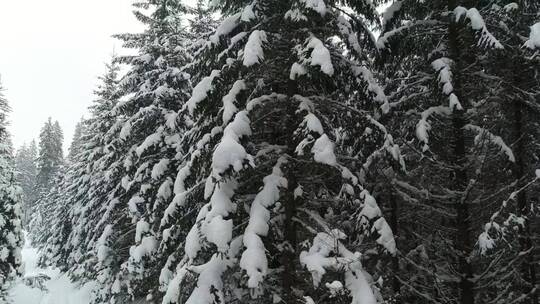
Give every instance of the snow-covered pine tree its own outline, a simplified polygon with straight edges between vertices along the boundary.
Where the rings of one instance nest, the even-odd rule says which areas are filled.
[[[49,232],[42,229],[44,223],[50,223],[54,218],[56,205],[54,200],[49,199],[51,189],[58,187],[57,181],[61,179],[64,167],[63,150],[63,132],[57,120],[53,122],[50,116],[40,131],[39,140],[39,149],[37,161],[37,179],[36,192],[37,198],[35,202],[32,206],[29,228],[31,239],[35,245],[43,244],[45,243]]]
[[[52,187],[52,182],[59,169],[63,164],[63,151],[62,147],[63,143],[63,133],[57,120],[54,123],[50,117],[45,123],[40,132],[39,141],[38,167],[37,184],[38,182],[38,191],[45,193]]]
[[[39,262],[41,266],[55,266],[64,271],[70,270],[69,265],[75,263],[82,265],[84,261],[84,255],[76,255],[77,259],[69,259],[73,252],[79,252],[77,249],[81,242],[72,242],[69,237],[76,219],[73,214],[85,213],[81,209],[88,196],[91,181],[88,163],[92,160],[89,156],[91,149],[85,149],[86,140],[90,140],[86,135],[86,121],[82,119],[76,126],[65,165],[58,168],[51,187],[46,193],[42,194],[36,204],[39,210],[30,225],[33,245],[41,249],[41,254]],[[88,272],[79,273],[71,271],[71,277],[83,282],[89,278],[85,276]],[[61,129],[56,125],[56,134],[61,135]],[[51,229],[41,229],[45,222]]]
[[[500,284],[501,269],[508,268],[503,261],[509,260],[503,251],[488,257],[479,254],[486,245],[490,246],[492,240],[485,238],[477,239],[501,201],[514,190],[514,179],[511,168],[516,165],[516,157],[510,143],[515,140],[504,127],[505,121],[512,121],[503,107],[508,105],[507,100],[501,99],[500,82],[492,62],[505,56],[508,47],[506,39],[498,39],[499,18],[492,14],[493,2],[483,1],[410,1],[394,1],[383,15],[384,30],[377,42],[383,58],[385,72],[390,80],[389,90],[393,91],[390,107],[394,116],[390,124],[397,133],[408,162],[408,176],[397,176],[392,185],[401,202],[399,220],[402,230],[397,232],[406,242],[398,243],[400,250],[400,266],[396,275],[400,283],[403,302],[430,303],[507,303],[520,298],[517,286]]]
[[[85,131],[86,123],[84,118],[80,118],[82,119],[76,124],[72,141],[70,145],[68,154],[67,159],[69,161],[73,161],[75,156],[75,155],[79,154],[83,144],[84,144],[83,139],[83,135]]]
[[[175,180],[174,198],[162,221],[164,243],[171,235],[184,234],[183,227],[191,227],[186,237],[183,252],[173,252],[159,279],[166,292],[162,303],[331,303],[376,303],[381,300],[378,290],[383,274],[374,272],[383,252],[396,253],[393,235],[368,187],[364,169],[379,159],[390,159],[399,164],[402,160],[398,148],[384,126],[376,120],[388,111],[388,100],[369,69],[371,63],[360,40],[373,43],[371,33],[366,30],[368,22],[376,22],[378,1],[251,1],[232,1],[214,1],[227,16],[198,53],[197,63],[190,68],[197,84],[181,113],[191,125],[182,142],[188,152]],[[355,12],[347,14],[340,4],[346,4]]]
[[[540,23],[537,16],[540,6],[538,1],[523,0],[509,3],[502,1],[497,2],[485,13],[498,22],[494,23],[493,32],[504,41],[505,52],[491,59],[491,63],[484,72],[501,84],[493,89],[493,94],[502,118],[496,127],[510,141],[516,160],[511,169],[511,183],[504,200],[499,202],[499,208],[494,212],[479,239],[485,245],[482,249],[487,256],[495,256],[504,254],[505,258],[493,267],[496,272],[496,287],[500,302],[510,302],[517,298],[524,303],[539,304],[538,288],[540,281],[538,277],[540,256],[538,254],[540,246],[538,207],[540,191],[540,179],[535,172],[540,166],[540,105],[538,101],[540,96],[540,57],[532,55],[540,49]]]
[[[80,225],[76,215],[84,212],[83,208],[88,200],[91,182],[92,165],[92,153],[96,152],[88,146],[92,144],[92,137],[87,134],[88,121],[82,118],[76,126],[65,165],[57,173],[53,185],[46,194],[42,196],[38,202],[40,206],[40,215],[32,224],[33,244],[41,249],[40,264],[44,266],[52,265],[64,271],[71,270],[70,274],[72,279],[84,282],[89,279],[94,279],[93,272],[87,271],[74,271],[69,266],[75,264],[88,269],[84,254],[76,254],[87,250],[79,248],[82,243],[79,238],[69,239],[74,225]],[[51,229],[41,230],[39,219],[42,223],[45,216],[47,218],[47,222]]]
[[[100,273],[107,270],[108,263],[104,263],[103,255],[93,247],[99,235],[95,235],[96,225],[100,225],[98,216],[104,216],[110,212],[101,207],[109,203],[111,194],[117,186],[113,183],[115,175],[119,177],[119,160],[123,155],[122,145],[116,138],[121,129],[121,122],[123,117],[115,112],[114,107],[118,104],[120,95],[118,80],[119,66],[116,62],[117,57],[113,55],[111,63],[107,64],[105,74],[98,78],[100,82],[94,92],[96,98],[89,108],[90,118],[85,120],[84,129],[81,139],[83,144],[74,156],[74,160],[68,171],[66,184],[64,190],[67,209],[65,213],[59,214],[58,218],[63,220],[59,223],[58,232],[66,231],[68,233],[56,234],[49,243],[53,245],[58,244],[62,250],[53,250],[51,259],[63,264],[62,266],[70,269],[72,279],[81,281],[94,280],[101,282]]]
[[[21,206],[22,196],[22,190],[16,184],[14,166],[13,150],[11,144],[10,135],[7,129],[8,125],[7,115],[10,110],[8,103],[2,94],[0,85],[0,302],[6,301],[7,293],[7,289],[11,280],[21,273],[21,251],[23,243],[22,224],[21,218],[22,214]]]
[[[30,212],[33,204],[37,198],[36,192],[37,164],[37,146],[35,140],[31,140],[30,144],[24,144],[17,150],[15,158],[16,170],[16,178],[18,183],[21,187],[23,192],[23,222],[28,223],[30,219]]]
[[[189,19],[189,28],[187,32],[190,42],[188,48],[188,50],[196,56],[197,51],[201,48],[211,34],[212,34],[219,24],[219,22],[213,18],[213,10],[205,5],[206,0],[197,0],[196,6],[188,11],[194,16]]]
[[[117,117],[113,110],[119,99],[118,78],[119,67],[115,62],[114,56],[112,63],[107,65],[106,73],[99,78],[100,83],[94,93],[96,98],[89,108],[90,118],[83,121],[80,134],[74,134],[73,142],[79,142],[77,149],[73,150],[69,165],[44,199],[49,202],[54,201],[52,228],[50,232],[45,234],[37,232],[40,236],[40,243],[36,244],[41,248],[42,254],[41,263],[53,265],[64,270],[68,270],[72,279],[81,282],[95,280],[100,271],[100,262],[92,247],[92,227],[91,211],[98,212],[103,204],[108,201],[109,192],[115,187],[108,182],[107,170],[114,170],[114,161],[120,158],[122,151],[118,151],[116,143],[114,139],[122,127],[116,123]]]
[[[32,218],[27,229],[33,246],[41,249],[41,256],[37,263],[41,266],[47,266],[52,265],[59,266],[60,269],[67,270],[63,265],[55,265],[54,260],[49,259],[51,249],[59,245],[53,240],[53,236],[65,232],[59,230],[59,224],[66,216],[67,198],[69,193],[65,192],[66,183],[68,179],[66,178],[68,169],[61,165],[57,170],[50,184],[50,189],[46,192],[42,192],[37,200],[33,209]],[[60,246],[65,246],[65,243],[61,243]],[[43,227],[51,227],[47,229],[43,229]]]
[[[88,151],[96,150],[103,155],[88,164],[99,173],[89,176],[92,185],[88,192],[89,196],[78,201],[71,217],[75,227],[69,237],[70,243],[74,244],[69,260],[74,274],[89,273],[90,277],[96,277],[102,287],[96,291],[94,303],[123,302],[158,293],[159,272],[165,263],[168,255],[163,258],[157,254],[159,221],[171,198],[173,182],[179,162],[175,157],[180,136],[177,131],[179,127],[176,113],[188,97],[187,93],[190,87],[189,78],[180,68],[190,60],[185,50],[186,34],[180,19],[187,10],[179,1],[150,1],[136,3],[136,17],[148,27],[143,33],[118,35],[126,46],[139,50],[137,55],[119,57],[116,62],[130,65],[130,69],[122,79],[115,96],[123,95],[120,102],[113,104],[113,108],[107,111],[115,116],[114,124],[100,131],[106,133],[103,144],[98,148],[86,147]],[[103,118],[94,115],[95,125],[101,123]]]

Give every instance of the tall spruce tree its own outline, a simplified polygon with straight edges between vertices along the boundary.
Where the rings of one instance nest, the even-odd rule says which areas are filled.
[[[33,205],[37,198],[37,193],[36,189],[37,185],[37,164],[38,152],[35,140],[31,140],[30,144],[24,144],[17,150],[15,158],[16,170],[16,178],[23,191],[23,213],[24,215],[23,220],[26,224],[30,219],[30,212]]]
[[[227,16],[198,53],[195,64],[190,69],[196,87],[181,113],[191,125],[182,142],[187,153],[175,182],[174,200],[165,213],[162,223],[164,242],[177,247],[174,238],[186,239],[183,249],[172,253],[159,279],[166,292],[162,303],[328,303],[332,302],[373,303],[382,300],[377,281],[382,282],[384,273],[376,271],[385,251],[394,254],[396,250],[392,233],[369,189],[371,185],[362,172],[376,161],[389,159],[400,167],[401,159],[398,148],[384,126],[376,120],[388,111],[387,99],[370,70],[371,61],[365,50],[373,46],[367,22],[377,22],[376,3],[369,1],[344,2],[356,12],[349,18],[334,1],[253,1],[247,5],[241,1],[214,1]]]
[[[111,163],[109,159],[115,150],[114,144],[110,139],[112,133],[119,130],[115,125],[116,117],[113,110],[118,101],[118,77],[119,67],[114,61],[115,56],[112,63],[106,65],[107,72],[99,78],[100,83],[94,93],[96,98],[89,108],[90,118],[81,122],[80,132],[75,132],[73,140],[69,165],[58,184],[48,193],[48,200],[55,202],[53,228],[49,234],[42,231],[39,245],[43,252],[42,264],[52,264],[63,269],[75,268],[71,272],[73,279],[83,281],[96,279],[96,261],[91,259],[85,244],[88,232],[92,227],[88,224],[86,214],[92,208],[99,208],[100,204],[107,200],[107,191],[114,188],[108,182],[108,178],[105,174]]]
[[[540,76],[540,59],[533,55],[540,47],[539,38],[540,22],[538,22],[537,13],[540,9],[540,2],[524,0],[513,3],[498,2],[487,12],[491,18],[499,21],[495,30],[505,43],[505,52],[492,59],[488,73],[502,85],[493,88],[503,118],[497,127],[511,143],[516,160],[514,166],[510,167],[513,181],[508,197],[500,203],[500,208],[493,213],[480,238],[490,240],[482,251],[488,255],[505,255],[511,267],[501,265],[498,269],[499,301],[511,301],[517,298],[524,303],[539,304],[539,291],[540,281],[538,276],[540,257],[539,253],[538,212],[540,178],[535,171],[540,167],[540,134],[539,130],[540,114]]]
[[[386,1],[277,0],[269,1],[214,0],[208,9],[201,0],[191,9],[178,0],[146,0],[135,4],[137,18],[147,26],[143,33],[117,35],[137,55],[116,57],[100,81],[89,119],[85,121],[70,152],[68,168],[62,169],[39,204],[53,228],[47,231],[32,230],[43,253],[42,264],[52,264],[68,272],[74,281],[98,281],[92,303],[126,303],[145,300],[151,303],[351,303],[355,304],[394,303],[538,303],[539,234],[538,199],[540,191],[539,74],[540,27],[537,1],[415,0],[393,1],[380,19],[376,9]],[[128,65],[128,72],[118,81],[119,63]],[[218,27],[212,16],[214,12],[224,17]],[[369,29],[382,32],[377,41]],[[52,124],[51,133],[58,135],[59,128]]]
[[[501,97],[510,92],[501,85],[500,61],[509,60],[511,42],[499,32],[506,26],[498,21],[500,16],[510,13],[515,5],[497,1],[412,1],[394,1],[383,16],[384,31],[377,42],[386,75],[390,81],[388,89],[393,91],[390,106],[393,117],[392,129],[399,135],[409,168],[408,174],[391,178],[392,190],[399,198],[401,205],[397,213],[400,229],[396,232],[401,236],[399,262],[394,269],[397,282],[395,291],[402,302],[431,303],[507,303],[524,299],[529,296],[516,291],[521,283],[511,279],[514,256],[505,250],[486,255],[486,250],[493,248],[493,238],[483,230],[497,225],[491,219],[501,203],[516,190],[514,167],[520,167],[508,122],[515,120],[508,110],[509,100]],[[520,226],[518,217],[509,217],[507,223],[516,230]],[[523,16],[530,9],[523,6]]]
[[[82,119],[76,124],[73,137],[70,145],[67,160],[72,162],[74,159],[75,155],[79,154],[81,151],[83,144],[83,137],[85,130],[86,126],[86,122],[84,118],[80,118]]]
[[[33,243],[38,246],[46,241],[49,234],[53,233],[53,231],[43,230],[43,225],[54,222],[57,204],[55,199],[51,199],[51,195],[58,187],[58,183],[63,179],[64,169],[63,146],[63,132],[58,121],[53,122],[50,116],[42,128],[39,137],[39,149],[37,163],[37,201],[32,205],[31,217],[29,228],[30,236]]]
[[[63,164],[63,133],[57,120],[54,123],[50,117],[49,118],[42,128],[39,137],[38,171],[38,190],[46,194],[50,188],[55,177],[59,169]]]
[[[183,122],[177,119],[176,113],[188,97],[187,93],[190,88],[189,76],[180,69],[188,63],[190,58],[186,50],[186,33],[180,19],[187,10],[179,1],[148,1],[136,4],[136,17],[148,27],[143,33],[118,35],[128,47],[137,49],[139,55],[118,57],[97,92],[98,100],[94,106],[86,133],[85,145],[68,171],[65,191],[69,210],[61,225],[67,228],[55,230],[68,232],[52,236],[48,252],[52,260],[70,269],[73,278],[87,280],[96,278],[103,288],[96,290],[94,301],[100,303],[115,301],[122,302],[152,294],[158,294],[159,272],[169,256],[160,257],[151,245],[157,244],[154,235],[163,213],[171,198],[173,182],[180,160],[176,159],[179,136],[176,131]],[[129,70],[120,83],[116,80],[117,62],[129,65]]]
[[[0,302],[7,302],[7,289],[10,285],[11,280],[21,273],[21,251],[23,243],[22,224],[21,218],[22,214],[21,206],[22,194],[22,190],[16,185],[13,152],[9,133],[7,129],[8,125],[7,116],[10,110],[7,100],[3,96],[0,85]]]

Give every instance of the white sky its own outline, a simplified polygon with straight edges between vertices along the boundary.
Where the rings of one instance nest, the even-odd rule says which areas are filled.
[[[121,54],[121,42],[109,37],[113,34],[127,32],[139,32],[143,28],[132,15],[131,0],[0,0],[0,73],[5,95],[8,99],[13,110],[10,116],[13,140],[16,147],[37,137],[42,126],[49,116],[59,121],[64,131],[66,152],[72,137],[75,125],[86,112],[87,107],[93,99],[92,93],[97,82],[97,77],[104,72],[104,65],[108,60],[114,48]]]

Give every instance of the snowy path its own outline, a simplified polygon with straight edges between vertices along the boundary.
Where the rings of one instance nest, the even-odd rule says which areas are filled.
[[[27,238],[25,246],[22,251],[22,259],[25,265],[24,277],[30,277],[40,274],[44,274],[52,278],[44,284],[49,291],[42,291],[38,288],[27,287],[20,278],[10,291],[10,299],[13,304],[85,304],[89,303],[91,291],[93,287],[92,284],[86,284],[80,288],[76,285],[70,282],[69,278],[58,270],[50,268],[43,269],[37,267],[38,255],[37,249],[32,247],[29,240]]]

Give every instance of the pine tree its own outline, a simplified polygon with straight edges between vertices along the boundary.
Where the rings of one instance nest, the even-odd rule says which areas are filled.
[[[84,118],[81,118],[81,119],[76,125],[73,137],[70,146],[67,158],[69,161],[73,161],[75,156],[79,153],[82,148],[83,142],[83,135],[85,131],[86,126],[86,122]]]
[[[53,231],[41,229],[45,223],[52,223],[55,219],[55,212],[57,203],[55,199],[51,199],[52,194],[58,186],[58,183],[62,178],[64,168],[63,149],[63,132],[58,122],[53,122],[51,117],[42,127],[39,138],[39,150],[37,162],[37,184],[36,188],[37,194],[37,201],[32,205],[31,218],[29,225],[29,231],[32,243],[39,247],[46,243],[48,237]]]
[[[36,191],[37,166],[36,162],[38,157],[37,154],[37,147],[36,143],[33,139],[28,145],[24,144],[17,150],[15,158],[16,170],[16,178],[18,183],[21,187],[23,192],[23,215],[24,213],[23,221],[28,224],[31,209],[33,204],[37,198]]]
[[[100,295],[101,301],[109,299],[124,302],[126,298],[135,299],[146,296],[150,298],[159,296],[159,271],[166,262],[167,255],[158,254],[158,229],[162,215],[171,198],[173,182],[179,162],[176,158],[182,122],[177,119],[177,112],[188,97],[187,93],[190,88],[189,76],[181,68],[190,61],[186,48],[187,36],[181,19],[188,9],[179,1],[164,1],[160,0],[138,5],[139,8],[152,8],[150,16],[141,10],[135,12],[137,18],[147,26],[146,31],[139,35],[118,35],[126,46],[138,49],[138,55],[120,57],[118,61],[129,65],[130,69],[120,82],[122,93],[128,98],[114,109],[121,118],[122,129],[117,135],[117,139],[122,146],[123,154],[118,161],[123,170],[108,182],[117,185],[107,204],[112,213],[102,217],[94,235],[99,238],[96,249],[111,248],[114,254],[107,259],[116,261],[116,265],[108,267],[104,280],[107,287]],[[115,248],[122,248],[123,252],[118,252]]]
[[[38,174],[38,188],[42,193],[46,193],[52,185],[51,183],[63,163],[63,151],[62,147],[63,143],[63,133],[59,124],[58,121],[54,122],[49,118],[42,128],[40,133],[39,140]]]
[[[535,222],[539,221],[537,209],[540,182],[535,170],[540,166],[539,160],[540,134],[539,130],[540,110],[538,99],[540,92],[538,86],[540,82],[539,73],[539,59],[531,55],[535,50],[540,48],[540,43],[535,43],[535,25],[540,28],[540,24],[534,16],[540,9],[540,2],[524,0],[513,3],[498,2],[489,10],[490,17],[500,20],[496,29],[497,33],[505,42],[505,52],[497,58],[493,58],[491,66],[487,73],[499,80],[502,85],[495,89],[503,119],[499,127],[502,133],[510,140],[516,160],[511,169],[513,181],[508,198],[501,203],[501,208],[494,212],[481,237],[496,240],[498,244],[491,243],[483,252],[488,255],[505,255],[505,260],[514,267],[501,266],[498,270],[499,298],[503,301],[512,301],[515,297],[526,303],[539,304],[538,286],[540,282],[538,276],[539,247],[538,240],[540,236],[535,229]],[[528,37],[524,44],[524,37]]]
[[[191,9],[191,13],[193,16],[189,21],[189,27],[188,36],[190,41],[189,48],[192,53],[196,57],[197,52],[207,41],[208,37],[212,34],[219,24],[212,16],[213,11],[205,5],[205,0],[197,0],[195,8]]]
[[[119,129],[114,108],[118,102],[119,95],[118,88],[118,77],[119,67],[115,62],[114,55],[111,63],[106,65],[107,71],[100,79],[100,83],[94,93],[96,98],[89,108],[91,117],[82,123],[80,134],[75,134],[73,141],[77,146],[72,152],[69,166],[56,187],[49,192],[49,200],[56,202],[54,211],[55,217],[53,224],[52,234],[43,236],[42,249],[43,253],[42,263],[52,264],[63,269],[69,269],[73,279],[83,282],[96,279],[98,261],[86,247],[93,236],[89,232],[94,228],[87,215],[95,208],[99,209],[100,205],[107,201],[109,191],[113,190],[115,185],[110,185],[107,170],[111,170],[112,159],[120,157],[115,145],[111,138]]]
[[[488,256],[481,254],[493,246],[493,239],[482,231],[494,226],[490,219],[500,203],[515,190],[511,168],[518,162],[511,138],[504,124],[512,119],[505,108],[505,101],[499,98],[503,94],[493,62],[504,57],[508,47],[507,39],[499,32],[501,25],[497,16],[502,7],[486,1],[451,1],[397,1],[385,12],[383,21],[384,31],[377,43],[386,75],[390,80],[389,88],[394,92],[390,104],[396,138],[407,140],[401,142],[409,170],[407,176],[401,175],[392,180],[394,193],[402,200],[398,221],[400,227],[407,227],[397,232],[404,242],[397,241],[400,249],[399,268],[394,267],[402,302],[414,301],[418,303],[508,303],[520,298],[516,285],[508,282],[510,266],[505,265],[514,258],[507,252],[500,251]],[[510,219],[511,226],[516,227],[517,222]],[[511,11],[511,4],[502,10]]]
[[[370,183],[361,172],[379,160],[389,160],[398,164],[402,161],[398,148],[384,126],[376,120],[388,111],[387,98],[369,70],[371,63],[358,39],[371,37],[360,17],[349,21],[334,1],[254,1],[246,7],[237,1],[216,1],[227,16],[198,54],[196,63],[190,69],[195,86],[191,97],[182,110],[184,120],[193,122],[182,142],[187,154],[175,182],[175,198],[164,215],[163,241],[176,247],[179,242],[171,242],[171,238],[185,239],[184,252],[173,252],[159,278],[166,291],[163,303],[303,303],[326,303],[333,302],[376,303],[380,297],[376,281],[382,282],[383,273],[376,273],[382,251],[395,252],[393,235],[368,187]],[[371,22],[376,22],[375,3],[362,2],[346,2]]]
[[[92,109],[92,116],[85,131],[85,145],[76,156],[67,173],[62,192],[66,193],[63,206],[71,206],[58,227],[57,231],[68,231],[48,238],[50,259],[69,268],[73,278],[82,280],[97,279],[102,287],[95,295],[94,301],[98,303],[135,299],[157,292],[159,271],[166,262],[167,256],[161,258],[150,245],[156,244],[154,232],[169,201],[179,160],[175,159],[177,152],[178,130],[176,113],[188,96],[189,76],[180,69],[188,62],[185,43],[186,34],[179,18],[188,10],[178,1],[149,1],[137,4],[136,17],[149,27],[144,33],[117,35],[127,46],[138,50],[139,54],[135,56],[122,56],[115,59],[96,94],[98,98]],[[116,80],[118,71],[116,63],[128,64],[130,69],[120,83]],[[145,15],[146,9],[150,9],[151,15]]]
[[[14,167],[13,151],[9,133],[7,129],[8,125],[7,116],[10,109],[7,101],[2,94],[0,86],[0,302],[6,301],[7,289],[11,280],[16,276],[21,274],[21,251],[23,243],[22,226],[21,218],[22,214],[21,205],[21,189],[16,185]]]

